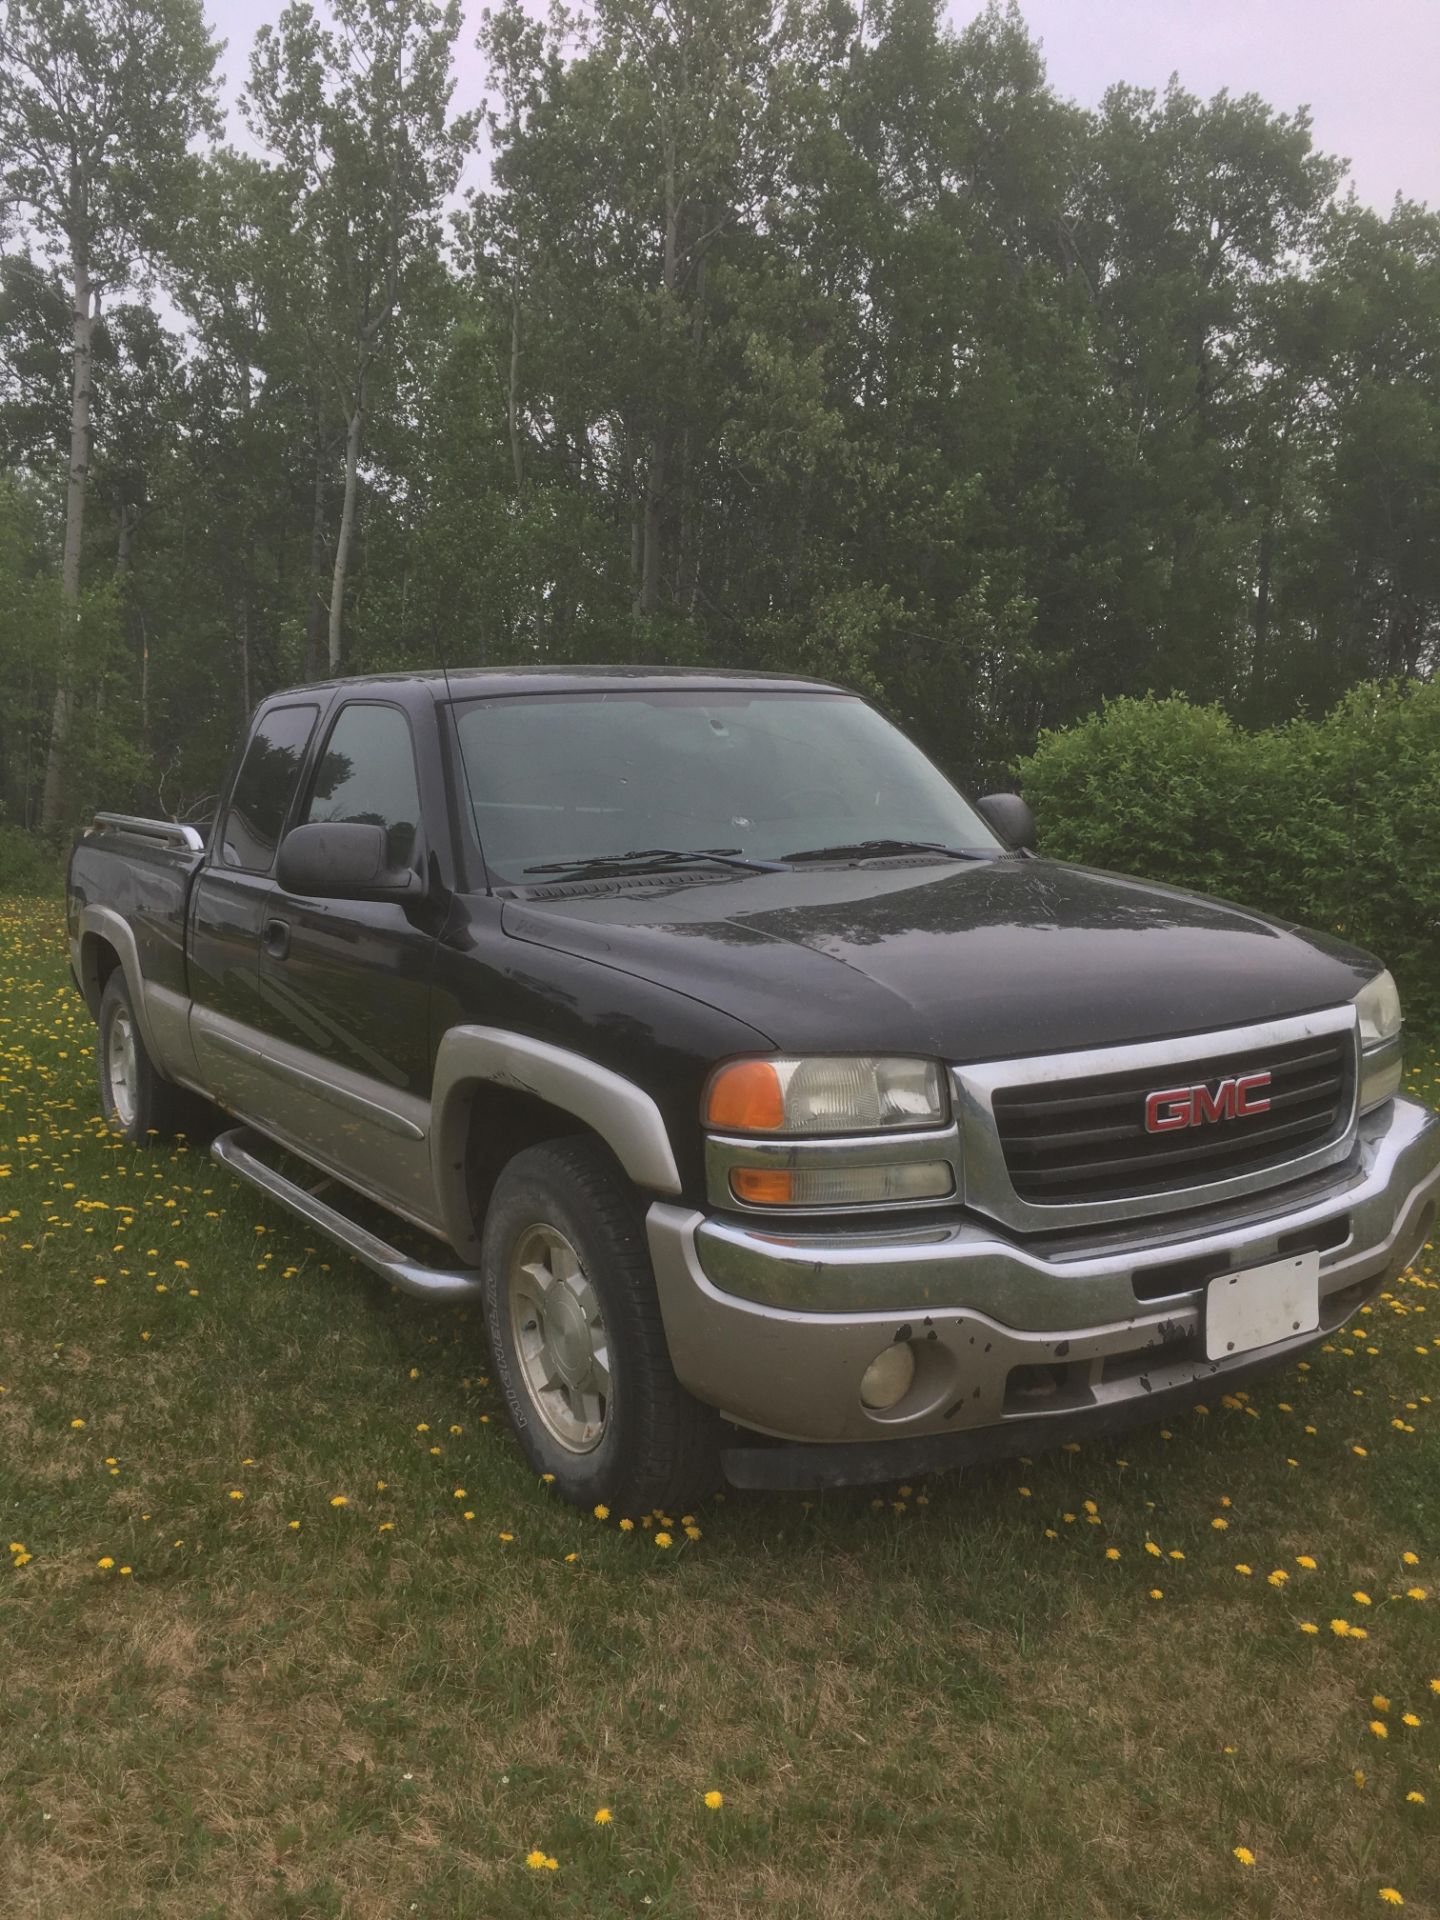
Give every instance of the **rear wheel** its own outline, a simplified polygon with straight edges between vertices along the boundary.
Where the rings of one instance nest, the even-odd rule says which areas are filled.
[[[192,1134],[204,1125],[208,1110],[206,1104],[162,1076],[147,1052],[123,974],[117,967],[105,985],[99,1012],[98,1078],[102,1110],[111,1130],[134,1143],[145,1144],[154,1136],[168,1138],[183,1132]]]
[[[719,1483],[718,1415],[682,1388],[670,1363],[637,1196],[612,1155],[596,1141],[579,1138],[532,1147],[512,1159],[495,1186],[482,1235],[484,1306],[495,1366],[517,1437],[531,1464],[577,1506],[607,1505],[620,1514],[666,1513],[695,1503]]]

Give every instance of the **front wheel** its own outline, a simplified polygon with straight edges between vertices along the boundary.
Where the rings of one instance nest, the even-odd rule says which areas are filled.
[[[671,1366],[636,1194],[618,1165],[601,1143],[584,1138],[547,1143],[518,1154],[502,1172],[491,1199],[482,1236],[483,1302],[494,1362],[517,1438],[532,1465],[577,1506],[608,1505],[619,1514],[669,1513],[696,1503],[719,1483],[718,1415],[682,1388]]]

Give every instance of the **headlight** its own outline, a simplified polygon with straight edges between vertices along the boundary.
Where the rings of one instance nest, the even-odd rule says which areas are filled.
[[[943,1125],[949,1113],[943,1080],[937,1063],[909,1057],[839,1056],[780,1056],[736,1061],[719,1068],[710,1081],[704,1101],[705,1125],[724,1132],[807,1135],[856,1133]]]
[[[1359,1106],[1362,1113],[1379,1105],[1399,1092],[1402,1072],[1402,1016],[1399,995],[1389,971],[1382,971],[1369,982],[1355,998],[1360,1035],[1361,1055]]]

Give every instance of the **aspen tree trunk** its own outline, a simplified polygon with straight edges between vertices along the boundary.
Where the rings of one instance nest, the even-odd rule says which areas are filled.
[[[669,454],[669,431],[662,419],[652,437],[643,507],[643,543],[637,613],[646,619],[656,612],[662,567]],[[679,213],[676,183],[676,136],[672,125],[665,136],[665,221],[662,283],[667,313],[674,298],[678,275],[678,235]]]
[[[507,409],[508,426],[516,492],[521,493],[524,487],[524,473],[522,443],[519,428],[519,371],[521,352],[520,338],[519,279],[518,252],[512,272],[511,289],[511,330]]]
[[[326,556],[326,481],[324,436],[318,410],[315,425],[311,555],[310,562],[311,593],[306,635],[304,673],[307,681],[320,678],[323,662],[322,641],[326,620],[326,608],[321,588]]]
[[[93,293],[85,245],[77,240],[72,249],[72,393],[70,447],[61,587],[67,623],[72,629],[79,600],[81,554],[90,447],[91,363],[94,324]],[[73,693],[69,655],[71,635],[67,633],[58,663],[41,810],[41,830],[53,830],[63,819],[65,755],[70,726]]]
[[[358,468],[364,418],[365,368],[362,364],[356,388],[354,404],[347,427],[343,505],[334,566],[329,614],[328,647],[328,666],[332,675],[339,672],[342,660],[343,605],[350,545],[354,521]]]

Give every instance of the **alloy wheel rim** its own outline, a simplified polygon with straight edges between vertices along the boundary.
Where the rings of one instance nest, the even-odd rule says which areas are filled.
[[[137,1050],[134,1027],[130,1015],[124,1010],[117,1012],[111,1022],[107,1046],[107,1075],[111,1105],[121,1127],[127,1129],[133,1125],[136,1113]]]
[[[608,1336],[598,1296],[573,1245],[563,1233],[547,1223],[535,1223],[518,1236],[509,1262],[508,1293],[512,1339],[530,1398],[548,1432],[567,1452],[586,1455],[600,1444],[607,1426],[611,1395]]]

